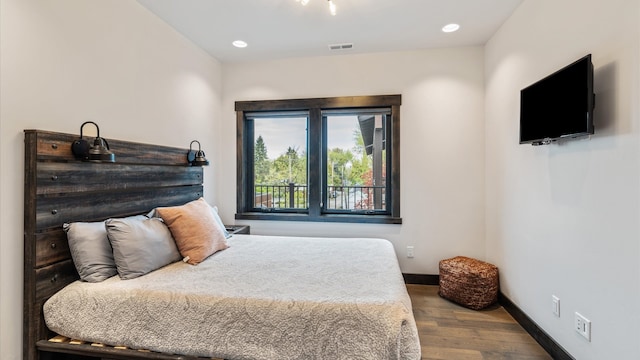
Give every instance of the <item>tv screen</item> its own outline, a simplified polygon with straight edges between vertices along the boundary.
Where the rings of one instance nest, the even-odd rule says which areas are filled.
[[[571,138],[594,134],[593,118],[594,100],[595,96],[593,92],[593,66],[591,60],[591,54],[584,57],[537,82],[521,90],[520,125],[520,144],[545,145],[562,138]]]

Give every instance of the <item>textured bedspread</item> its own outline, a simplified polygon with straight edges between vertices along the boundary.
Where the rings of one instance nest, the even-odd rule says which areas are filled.
[[[420,345],[410,302],[391,242],[379,239],[346,239],[277,237],[249,235],[234,235],[229,241],[230,247],[196,266],[178,262],[136,279],[122,280],[115,276],[101,283],[72,283],[48,300],[44,307],[45,321],[51,330],[72,338],[161,352],[232,359],[420,359]]]

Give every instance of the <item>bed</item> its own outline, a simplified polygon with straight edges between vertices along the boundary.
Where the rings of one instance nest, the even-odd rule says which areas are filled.
[[[420,359],[420,347],[410,302],[391,243],[382,239],[343,239],[234,235],[227,240],[229,247],[216,253],[195,266],[179,261],[133,279],[123,280],[116,275],[96,284],[79,281],[62,223],[95,221],[144,214],[156,207],[182,205],[202,198],[202,168],[187,166],[186,149],[108,140],[118,159],[116,163],[91,163],[75,161],[69,145],[78,136],[35,130],[25,130],[25,236],[24,359],[65,358],[154,359],[189,359],[198,357],[235,359]],[[80,339],[77,345],[68,339]]]

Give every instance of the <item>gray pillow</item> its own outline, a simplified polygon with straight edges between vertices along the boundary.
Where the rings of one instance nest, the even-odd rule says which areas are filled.
[[[180,260],[181,256],[169,229],[159,218],[147,218],[142,216],[138,218],[110,219],[106,221],[106,227],[107,235],[113,249],[113,255],[118,273],[122,279],[132,279],[148,273],[161,267]]]
[[[105,222],[76,222],[74,223],[65,223],[62,228],[67,234],[70,252],[76,268],[81,280],[88,282],[100,282],[112,276],[116,275],[117,271],[112,252],[105,227]]]

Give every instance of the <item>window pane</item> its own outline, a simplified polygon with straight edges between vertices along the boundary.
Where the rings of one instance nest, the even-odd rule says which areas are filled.
[[[254,192],[255,196],[254,207],[270,209],[308,209],[307,172],[307,117],[278,115],[270,117],[254,117]]]
[[[347,222],[401,224],[400,209],[400,179],[399,164],[401,95],[383,95],[379,96],[356,96],[325,98],[252,101],[235,101],[238,123],[237,150],[238,172],[236,200],[237,206],[236,219],[257,220]]]
[[[326,191],[326,202],[325,211],[386,211],[386,175],[387,153],[385,148],[386,132],[386,115],[382,113],[376,114],[360,114],[356,112],[350,115],[326,115],[327,124]]]

